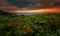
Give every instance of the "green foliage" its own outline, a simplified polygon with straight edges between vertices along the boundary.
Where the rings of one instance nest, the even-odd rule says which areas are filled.
[[[39,14],[35,15],[27,16],[22,15],[10,16],[0,16],[0,36],[60,36],[60,19],[59,15],[53,14],[50,15],[46,14],[42,14],[38,15]]]

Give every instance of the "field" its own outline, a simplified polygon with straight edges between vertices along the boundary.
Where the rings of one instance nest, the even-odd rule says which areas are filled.
[[[60,36],[60,14],[37,14],[35,15],[28,15],[30,16],[21,15],[9,16],[10,15],[7,16],[3,16],[5,15],[0,16],[0,36]]]

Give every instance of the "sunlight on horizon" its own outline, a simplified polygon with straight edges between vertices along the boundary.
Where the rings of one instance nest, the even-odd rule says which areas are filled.
[[[44,9],[40,9],[30,10],[11,10],[8,12],[17,12],[15,13],[22,12],[60,12],[60,8],[48,8]]]

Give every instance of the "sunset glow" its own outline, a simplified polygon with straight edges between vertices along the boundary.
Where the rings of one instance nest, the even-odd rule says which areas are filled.
[[[60,8],[48,8],[44,9],[40,9],[30,10],[11,10],[8,12],[18,12],[16,13],[21,12],[60,12]]]

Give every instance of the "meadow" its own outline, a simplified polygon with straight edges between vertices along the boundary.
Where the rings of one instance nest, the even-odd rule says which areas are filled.
[[[30,16],[21,15],[9,16],[10,15],[6,16],[4,15],[0,16],[0,36],[60,36],[60,14],[38,14],[34,15],[28,15]]]

